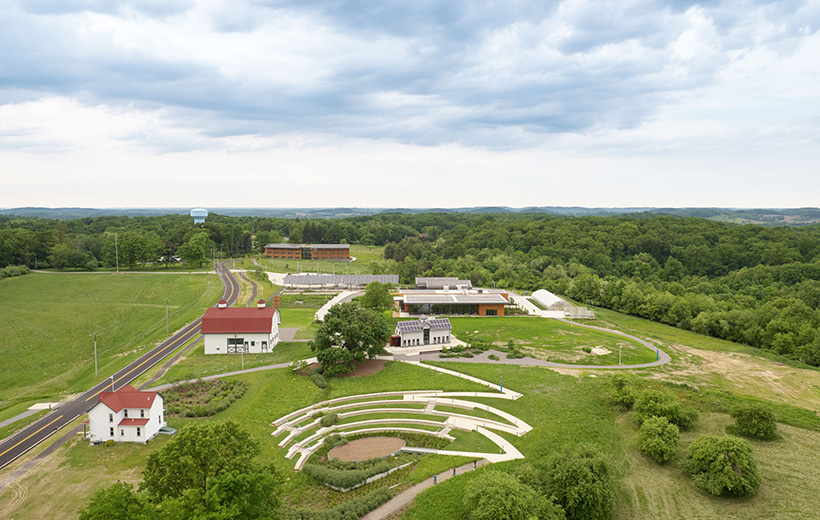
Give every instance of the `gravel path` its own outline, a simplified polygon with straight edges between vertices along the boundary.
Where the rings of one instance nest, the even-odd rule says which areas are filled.
[[[239,272],[241,278],[252,285],[252,294],[248,302],[247,307],[254,307],[257,302],[257,287],[256,283],[247,278],[244,271]]]
[[[415,485],[401,493],[384,504],[366,515],[361,517],[360,520],[381,520],[396,512],[412,503],[416,496],[420,493],[453,477],[453,471],[451,469],[437,475],[437,484],[433,484],[433,479],[429,478],[419,484]],[[460,474],[474,470],[474,467],[479,467],[489,463],[486,459],[480,459],[475,464],[469,463],[456,468],[456,474]]]

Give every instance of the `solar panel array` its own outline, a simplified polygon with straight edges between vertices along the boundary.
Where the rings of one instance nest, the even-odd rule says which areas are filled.
[[[466,295],[462,294],[442,295],[437,295],[409,294],[404,297],[405,304],[457,304],[461,303],[478,304],[508,304],[507,300],[499,294],[470,294]]]
[[[431,289],[441,289],[445,287],[455,288],[463,286],[472,287],[470,280],[460,280],[454,277],[416,277],[415,281],[417,287]]]
[[[377,282],[397,285],[399,282],[399,275],[352,275],[330,274],[314,274],[292,275],[285,276],[284,285],[320,285],[343,286],[349,286],[353,285],[360,286],[366,285],[372,282]]]
[[[404,321],[398,322],[397,327],[400,333],[416,332],[420,332],[424,330],[424,325],[425,323],[430,325],[430,330],[451,330],[451,325],[449,319],[445,318],[439,319],[432,319],[413,321]]]

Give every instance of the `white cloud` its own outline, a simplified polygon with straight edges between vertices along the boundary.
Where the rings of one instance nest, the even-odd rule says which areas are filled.
[[[0,176],[16,176],[15,190],[0,195],[0,206],[34,204],[48,193],[68,206],[76,192],[89,193],[103,180],[136,204],[152,190],[125,189],[126,180],[106,177],[113,171],[125,171],[141,181],[179,183],[179,193],[197,193],[200,199],[223,197],[221,176],[232,171],[277,193],[310,185],[306,200],[287,202],[253,190],[254,205],[310,205],[316,196],[331,206],[336,196],[367,206],[359,197],[390,198],[428,181],[466,195],[477,204],[707,205],[717,194],[690,186],[700,181],[729,190],[742,171],[747,196],[774,199],[769,205],[808,205],[820,148],[820,84],[815,63],[820,51],[820,4],[815,0],[802,3],[711,3],[679,6],[655,1],[605,2],[432,2],[374,5],[361,1],[317,2],[200,0],[196,2],[142,3],[43,0],[32,3],[18,2],[0,9],[0,45],[17,51],[0,56]],[[78,191],[53,183],[27,186],[30,172],[70,172]],[[456,201],[430,201],[414,205],[473,205]],[[574,178],[589,179],[579,191]]]

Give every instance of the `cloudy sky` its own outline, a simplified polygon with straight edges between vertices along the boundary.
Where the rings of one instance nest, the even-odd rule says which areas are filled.
[[[820,204],[820,0],[718,1],[336,0],[5,0],[0,13],[0,207],[33,206],[243,206],[266,207],[343,206],[406,207],[508,205],[800,207]]]

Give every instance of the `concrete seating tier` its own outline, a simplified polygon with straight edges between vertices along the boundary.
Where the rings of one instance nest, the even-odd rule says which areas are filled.
[[[532,427],[511,414],[485,404],[464,400],[457,397],[484,397],[506,399],[516,399],[522,395],[511,391],[499,392],[445,392],[438,390],[429,391],[390,392],[349,396],[317,403],[283,416],[272,423],[276,428],[271,436],[278,436],[285,432],[290,433],[278,443],[280,447],[288,447],[286,458],[291,459],[299,455],[294,470],[301,470],[306,462],[323,444],[326,437],[333,434],[348,435],[355,433],[387,431],[402,431],[437,436],[453,441],[449,432],[454,429],[479,432],[500,447],[503,454],[490,454],[478,452],[457,452],[449,450],[414,451],[418,453],[452,454],[487,459],[493,461],[510,460],[523,457],[514,446],[492,430],[520,436],[530,431]],[[447,418],[443,421],[403,417],[372,419],[321,427],[321,416],[335,412],[341,418],[363,416],[370,414],[414,414]],[[453,413],[435,409],[437,404],[467,409],[480,409],[501,417],[509,423],[465,414]],[[367,407],[390,405],[399,402],[424,404],[425,408],[401,408],[397,407],[371,408]],[[314,430],[313,434],[296,443],[295,438]],[[411,426],[427,426],[439,429],[431,431]]]

